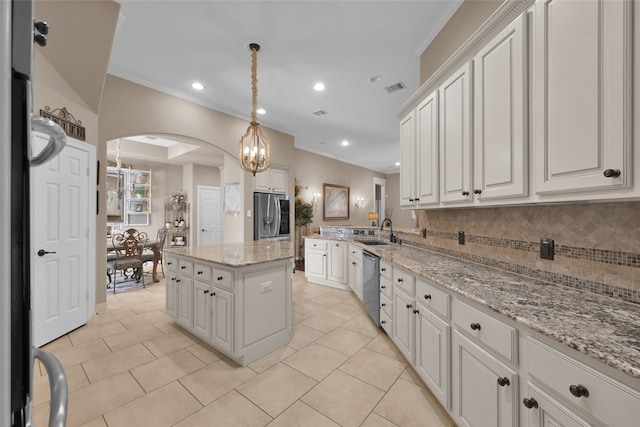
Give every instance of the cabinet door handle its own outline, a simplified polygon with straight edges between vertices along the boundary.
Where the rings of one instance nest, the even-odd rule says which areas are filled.
[[[176,278],[174,277],[171,278],[172,281],[176,281]]]
[[[482,190],[480,189],[474,189],[473,192],[475,194],[481,194],[482,192]]]
[[[380,324],[381,323],[382,324],[386,324],[386,321],[385,320],[381,320]]]
[[[589,392],[587,388],[585,386],[581,385],[570,385],[569,389],[571,394],[576,397],[580,398],[581,397],[587,397],[589,396]]]
[[[468,196],[469,194],[469,192],[467,191],[462,191],[462,196]]]
[[[432,296],[429,294],[425,294],[424,297],[425,301],[426,300],[432,299]]]
[[[414,309],[413,312],[415,314],[419,314],[419,310],[418,309]]]
[[[606,169],[603,173],[604,176],[608,178],[613,178],[618,177],[621,175],[621,171],[618,169]]]
[[[398,278],[397,281],[398,283],[402,283],[403,281],[403,279],[402,278]]]
[[[182,282],[181,281],[180,279],[176,279],[177,284],[178,282]]]
[[[406,304],[406,308],[408,309],[412,308],[412,305],[410,304]]]
[[[409,201],[412,202],[415,200],[412,198],[410,198]]]
[[[203,273],[203,271],[197,271],[198,276],[199,275],[202,275]]]
[[[212,291],[210,296],[212,297],[216,295],[217,294],[213,291]]]
[[[186,266],[182,266],[179,268],[183,269],[186,269]]]
[[[356,262],[352,262],[352,265],[356,265]]]
[[[172,262],[167,262],[167,265],[172,265]]]
[[[205,290],[204,292],[205,296],[207,294],[209,294],[209,290]]]
[[[538,404],[536,400],[533,398],[524,398],[523,401],[524,406],[528,408],[528,409],[537,408],[538,408]]]
[[[386,286],[385,285],[381,285],[381,289],[386,289]]]
[[[474,330],[481,330],[481,325],[478,323],[471,323],[470,326],[471,329]]]
[[[498,385],[503,386],[510,386],[510,382],[508,378],[506,377],[499,377],[497,380]]]
[[[418,202],[421,200],[418,198],[416,198],[415,201]]]
[[[223,276],[218,276],[217,279],[219,281],[223,280]]]
[[[386,268],[381,268],[381,271],[384,272],[386,271]]]
[[[381,303],[381,307],[385,307],[386,305],[386,303]]]

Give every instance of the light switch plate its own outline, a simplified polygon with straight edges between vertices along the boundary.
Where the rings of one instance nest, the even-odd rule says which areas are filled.
[[[540,258],[543,259],[553,260],[554,258],[554,240],[552,239],[546,238],[542,238],[540,241]]]

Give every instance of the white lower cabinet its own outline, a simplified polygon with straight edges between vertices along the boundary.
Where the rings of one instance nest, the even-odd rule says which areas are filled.
[[[362,302],[363,300],[362,256],[362,249],[354,245],[349,245],[348,268],[348,284],[351,289]]]
[[[231,268],[198,260],[194,262],[191,258],[184,256],[176,257],[173,268],[168,268],[166,284],[167,288],[166,313],[175,318],[178,324],[241,365],[245,366],[288,343],[291,335],[291,306],[292,302],[291,279],[292,269],[290,260],[286,259],[235,268]]]
[[[417,303],[416,308],[418,312],[415,321],[415,356],[414,367],[418,374],[446,409],[450,408],[450,333],[450,325],[434,314],[423,304]]]
[[[414,328],[415,316],[413,312],[413,297],[406,294],[395,286],[393,305],[394,305],[393,322],[393,332],[392,339],[397,347],[409,362],[413,363]]]
[[[349,243],[342,241],[333,241],[321,239],[305,239],[305,276],[310,282],[329,286],[347,290],[350,289],[348,281],[349,274],[348,261],[348,253]]]
[[[592,425],[580,417],[574,412],[564,406],[555,399],[550,396],[531,384],[527,383],[526,395],[523,400],[525,415],[524,419],[527,427],[545,427],[549,426],[560,427],[586,427]]]
[[[518,415],[518,376],[515,371],[506,366],[463,335],[457,329],[452,332],[452,367],[453,417],[460,426],[480,427],[491,426],[514,426],[519,424]]]

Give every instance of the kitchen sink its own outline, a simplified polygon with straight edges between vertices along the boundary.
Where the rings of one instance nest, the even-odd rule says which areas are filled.
[[[388,242],[377,240],[355,240],[356,242],[361,243],[367,245],[387,245],[388,243]]]

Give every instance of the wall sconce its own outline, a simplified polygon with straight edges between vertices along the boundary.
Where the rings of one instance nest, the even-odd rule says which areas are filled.
[[[355,200],[354,205],[356,209],[360,209],[364,204],[364,199],[361,197],[356,197]]]

